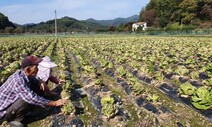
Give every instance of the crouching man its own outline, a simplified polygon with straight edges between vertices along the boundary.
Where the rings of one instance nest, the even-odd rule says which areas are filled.
[[[1,86],[0,87],[0,124],[4,121],[9,121],[7,122],[13,121],[17,121],[21,122],[24,118],[25,115],[31,110],[32,106],[37,105],[42,107],[49,106],[62,106],[66,104],[66,100],[64,99],[60,99],[55,101],[51,101],[44,98],[38,95],[33,91],[29,88],[34,84],[31,83],[29,79],[35,77],[38,71],[37,64],[43,60],[33,56],[29,56],[22,60],[21,67],[23,67],[19,70],[18,70],[8,78],[6,82]]]

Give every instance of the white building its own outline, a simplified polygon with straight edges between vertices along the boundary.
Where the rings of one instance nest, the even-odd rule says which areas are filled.
[[[142,30],[146,30],[147,28],[147,23],[145,22],[135,22],[137,23],[133,23],[132,26],[132,31],[136,31],[138,28],[139,27],[143,28],[142,29]]]

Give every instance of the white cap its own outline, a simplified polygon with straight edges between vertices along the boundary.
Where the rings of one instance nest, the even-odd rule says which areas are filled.
[[[44,56],[46,57],[42,58],[43,60],[38,64],[41,66],[48,68],[52,68],[58,66],[53,62],[52,62],[50,58],[48,56]]]

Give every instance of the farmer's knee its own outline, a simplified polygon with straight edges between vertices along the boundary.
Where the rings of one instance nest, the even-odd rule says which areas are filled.
[[[16,121],[21,121],[24,117],[31,109],[31,107],[32,105],[21,99],[17,99],[19,100],[15,101],[11,106],[10,105],[6,111],[5,118],[7,121],[18,120]]]

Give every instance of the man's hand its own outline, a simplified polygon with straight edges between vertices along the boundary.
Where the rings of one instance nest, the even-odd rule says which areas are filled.
[[[51,101],[46,105],[49,106],[62,106],[66,104],[67,102],[67,100],[65,99],[60,99],[56,101]]]
[[[48,86],[46,85],[48,84],[42,83],[40,84],[40,88],[42,91],[49,92],[50,92],[50,90]]]
[[[56,101],[54,102],[56,102],[56,106],[62,106],[66,104],[67,102],[67,100],[65,99],[60,99]]]
[[[59,79],[59,85],[63,84],[64,82],[65,84],[65,80],[63,80]]]

